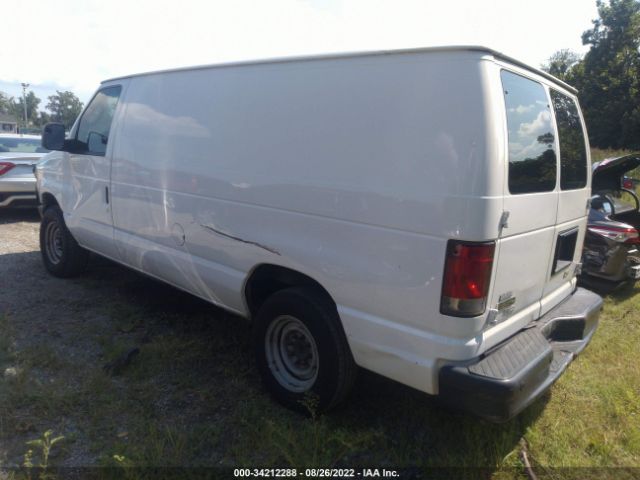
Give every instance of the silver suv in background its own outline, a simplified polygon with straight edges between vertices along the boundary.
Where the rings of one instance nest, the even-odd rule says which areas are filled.
[[[41,146],[41,137],[36,135],[8,134],[0,134],[0,207],[37,206],[35,177],[33,171],[35,164],[49,151]]]

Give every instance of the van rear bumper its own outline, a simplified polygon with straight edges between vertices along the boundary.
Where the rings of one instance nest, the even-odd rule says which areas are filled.
[[[549,388],[559,377],[571,362],[588,344],[596,329],[602,304],[601,296],[579,287],[571,296],[546,314],[484,355],[469,362],[446,365],[439,372],[439,398],[445,405],[470,412],[491,421],[498,422],[506,421],[518,414]]]

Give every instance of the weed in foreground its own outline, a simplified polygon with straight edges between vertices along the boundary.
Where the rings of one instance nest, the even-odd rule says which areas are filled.
[[[36,466],[34,463],[34,449],[29,449],[24,455],[23,466],[26,470],[28,479],[31,480],[32,476],[31,473],[35,466],[38,468],[38,474],[36,478],[43,480],[52,477],[48,474],[49,462],[49,457],[54,446],[65,438],[65,437],[61,435],[52,438],[53,432],[52,430],[48,430],[39,438],[26,442],[26,445],[37,449],[40,462]]]

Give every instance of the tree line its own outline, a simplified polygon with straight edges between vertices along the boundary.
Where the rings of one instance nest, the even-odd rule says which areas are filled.
[[[591,145],[600,148],[629,149],[636,150],[640,149],[640,0],[611,0],[607,3],[601,0],[596,0],[599,18],[593,21],[593,28],[584,32],[582,36],[583,45],[590,45],[589,51],[583,56],[566,49],[555,52],[541,68],[546,71],[575,87],[579,90],[578,95],[586,122]]]
[[[42,101],[37,97],[33,91],[29,91],[24,97],[17,98],[8,96],[5,92],[0,92],[0,114],[8,115],[15,118],[20,127],[40,127],[49,122],[61,122],[69,129],[82,110],[83,104],[74,93],[67,91],[62,91],[56,90],[56,94],[47,97],[48,101],[45,107],[45,111],[40,111],[39,106]],[[25,126],[25,103],[26,105],[27,124]]]

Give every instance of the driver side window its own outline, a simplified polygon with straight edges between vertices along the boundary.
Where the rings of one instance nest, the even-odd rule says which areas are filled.
[[[83,114],[78,127],[76,139],[83,148],[86,154],[93,155],[104,156],[106,151],[111,124],[121,91],[121,86],[114,86],[105,88],[99,91],[94,97]]]

